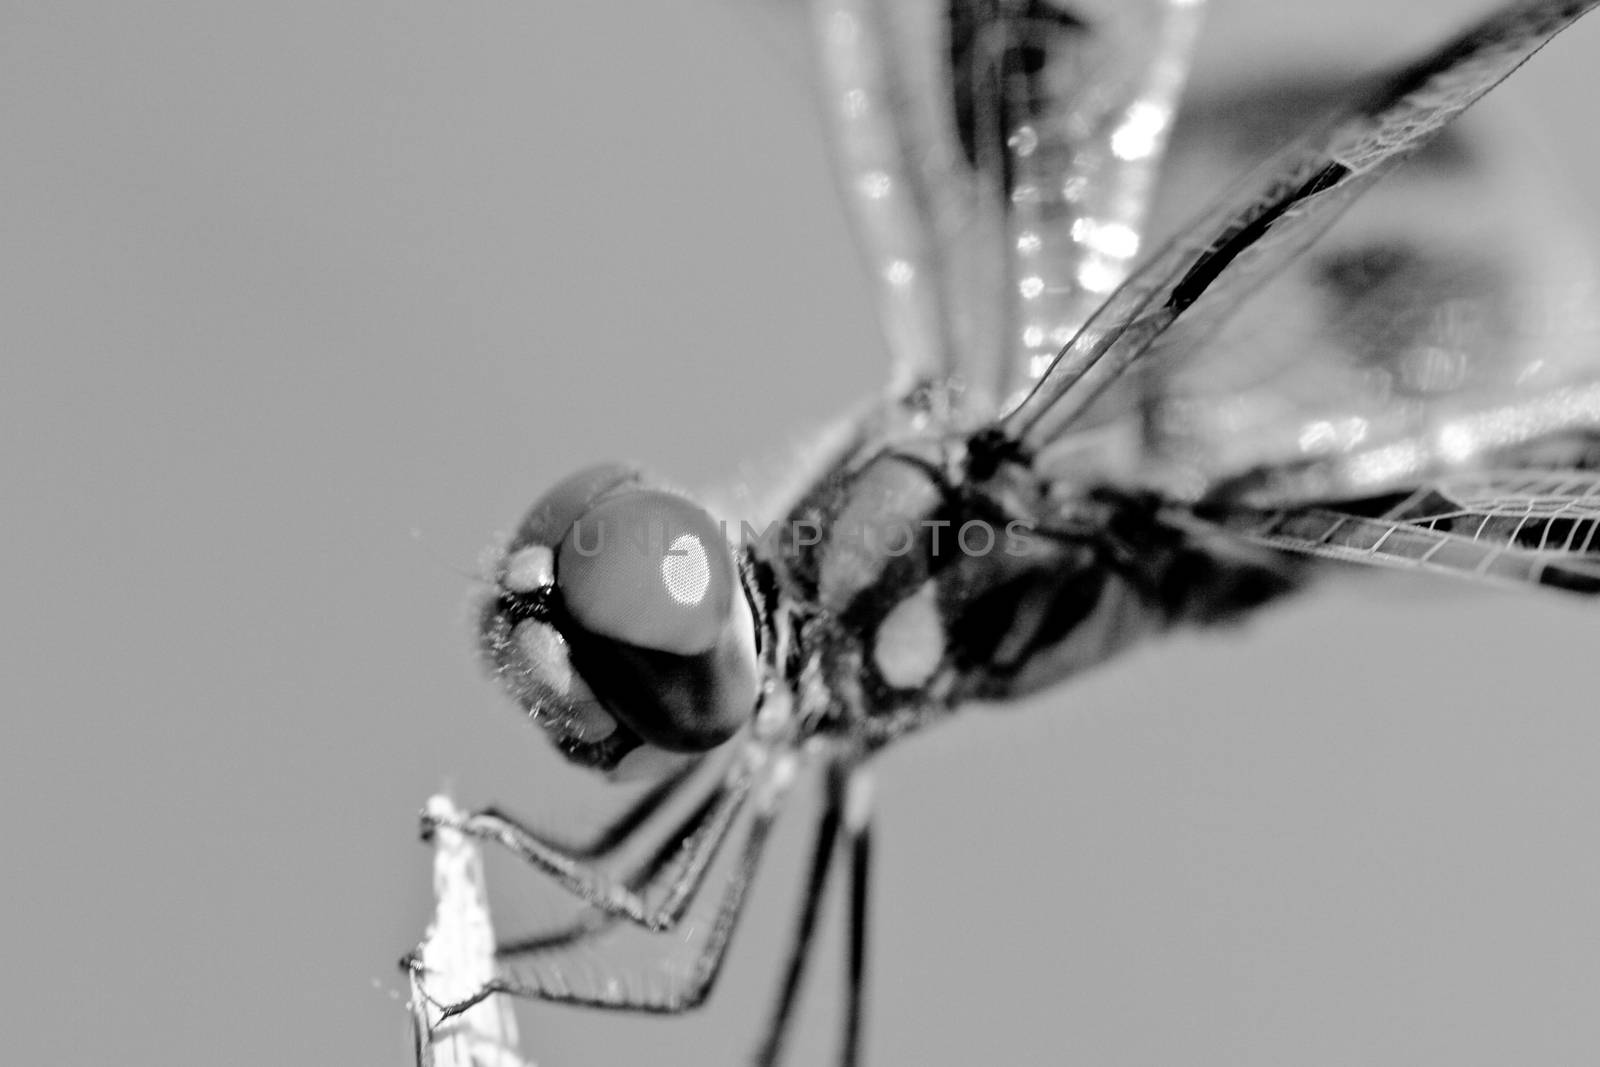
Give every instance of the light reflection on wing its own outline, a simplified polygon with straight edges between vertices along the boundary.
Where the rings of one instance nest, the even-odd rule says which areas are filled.
[[[1417,480],[1429,471],[1475,462],[1522,441],[1600,421],[1600,295],[1593,256],[1573,204],[1503,115],[1483,113],[1402,168],[1374,190],[1316,245],[1248,302],[1205,346],[1165,361],[1126,388],[1143,410],[1144,480],[1172,495],[1243,494],[1262,505],[1372,494]],[[1216,137],[1195,148],[1189,139],[1215,128],[1203,120],[1180,132],[1174,147],[1175,183],[1213,182],[1227,164]]]
[[[1278,510],[1235,508],[1223,512],[1215,521],[1232,536],[1258,546],[1372,566],[1442,573],[1498,584],[1534,584],[1577,593],[1600,595],[1600,435],[1576,441],[1576,455],[1563,467],[1544,467],[1539,457],[1529,457],[1528,465],[1441,478],[1412,491],[1381,498]]]
[[[1054,0],[813,0],[826,116],[833,130],[837,172],[880,296],[881,318],[897,371],[891,387],[901,396],[921,386],[955,384],[967,416],[988,416],[1002,397],[1027,385],[1124,275],[1138,248],[1140,229],[1198,18],[1199,0],[1095,0],[1068,5]]]
[[[1390,74],[1279,154],[1142,267],[1068,346],[1039,387],[1001,421],[1000,430],[1037,455],[1096,418],[1092,406],[1133,370],[1160,374],[1161,401],[1171,413],[1187,395],[1198,394],[1200,414],[1242,435],[1258,431],[1291,432],[1298,447],[1301,422],[1294,410],[1270,410],[1280,397],[1263,387],[1246,399],[1245,416],[1213,417],[1229,396],[1195,371],[1202,349],[1216,354],[1209,368],[1224,375],[1236,362],[1257,363],[1259,356],[1324,372],[1344,370],[1308,344],[1317,340],[1317,288],[1284,289],[1284,275],[1300,256],[1378,180],[1441,133],[1446,126],[1562,29],[1595,5],[1591,3],[1526,3],[1507,6],[1423,60]],[[1349,298],[1343,322],[1371,335],[1368,350],[1392,360],[1391,340],[1383,331],[1401,316],[1370,304],[1392,277],[1431,271],[1442,293],[1466,285],[1493,292],[1502,248],[1486,242],[1480,203],[1439,203],[1437,190],[1425,189],[1399,208],[1400,214],[1383,220],[1373,229],[1397,248],[1367,247],[1345,272],[1314,280]],[[1456,230],[1479,228],[1479,242],[1457,240],[1432,260],[1407,237],[1411,215],[1422,211],[1454,221]],[[1443,368],[1405,357],[1421,373],[1418,384],[1436,392],[1451,372],[1448,337]],[[1459,339],[1474,344],[1481,336],[1476,323],[1456,324]],[[1248,298],[1256,315],[1242,328],[1235,315]],[[1456,236],[1450,227],[1435,226],[1426,237]],[[1511,321],[1505,331],[1514,336],[1525,324]],[[1215,335],[1225,324],[1232,327],[1226,342]],[[1501,217],[1519,217],[1495,203]],[[1251,340],[1271,334],[1253,350]],[[1168,384],[1179,373],[1186,382]]]
[[[1600,425],[1600,284],[1582,215],[1505,113],[1493,108],[1468,116],[1375,188],[1302,257],[1288,264],[1202,346],[1149,353],[1137,374],[1120,381],[1036,464],[1049,481],[1138,486],[1175,500],[1228,499],[1264,508],[1372,495],[1418,483],[1436,472],[1489,463],[1504,449],[1572,428]],[[1171,229],[1194,191],[1215,190],[1272,142],[1278,142],[1349,96],[1348,81],[1300,74],[1191,101],[1180,116],[1153,225]]]

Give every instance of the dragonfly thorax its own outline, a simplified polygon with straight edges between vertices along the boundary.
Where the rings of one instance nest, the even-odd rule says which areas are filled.
[[[560,749],[574,761],[611,771],[640,748],[669,753],[701,753],[724,743],[749,721],[757,703],[759,676],[755,619],[728,545],[716,521],[692,500],[648,483],[637,469],[617,463],[588,468],[558,484],[530,507],[495,570],[495,590],[481,617],[481,644],[493,670],[513,698],[550,733]]]
[[[810,605],[828,625],[825,672],[835,690],[853,693],[864,717],[901,719],[908,710],[948,708],[966,698],[1008,693],[1021,673],[1038,662],[1046,648],[1068,640],[1100,603],[1110,576],[1092,545],[1076,537],[1036,528],[1033,514],[996,489],[1001,479],[976,484],[965,476],[965,440],[957,437],[909,443],[846,462],[825,477],[792,510],[781,545],[766,545],[789,600]]]

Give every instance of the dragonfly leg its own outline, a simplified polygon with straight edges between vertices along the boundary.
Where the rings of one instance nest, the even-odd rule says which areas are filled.
[[[719,800],[714,791],[706,797],[665,835],[652,853],[634,867],[624,884],[635,893],[646,892],[652,883],[660,878],[685,844],[708,819]],[[617,913],[590,908],[576,919],[563,926],[500,943],[496,948],[496,955],[502,959],[554,950],[597,935],[625,920]]]
[[[844,1031],[840,1061],[842,1067],[856,1067],[860,1063],[866,1000],[871,852],[871,782],[868,772],[856,764],[848,770],[845,784],[844,819],[846,842],[849,852],[849,883],[848,966]]]
[[[582,840],[564,840],[549,833],[533,829],[530,824],[498,806],[487,806],[480,814],[490,815],[516,827],[520,834],[540,841],[550,848],[564,852],[573,858],[593,861],[604,860],[629,843],[646,822],[679,794],[700,763],[686,764],[649,788],[612,819],[595,830],[591,836]],[[424,816],[424,830],[432,828]]]
[[[754,807],[735,866],[722,883],[713,914],[704,922],[695,922],[691,929],[704,932],[692,958],[686,962],[667,961],[645,974],[611,974],[597,982],[563,968],[562,953],[537,954],[528,963],[508,968],[470,996],[449,1004],[433,1003],[435,1011],[430,1032],[437,1032],[443,1023],[496,994],[611,1010],[671,1014],[692,1010],[704,1002],[718,978],[771,829],[793,777],[794,762],[784,760],[754,793]]]
[[[750,744],[709,796],[702,819],[696,819],[689,835],[676,846],[671,861],[648,883],[638,888],[619,882],[590,862],[557,848],[494,811],[478,812],[450,822],[451,827],[468,836],[498,844],[524,862],[550,875],[564,889],[597,909],[658,933],[673,929],[694,898],[749,795],[755,776],[772,757],[765,746]],[[425,830],[446,823],[425,818]]]
[[[775,1006],[766,1028],[764,1037],[753,1061],[756,1067],[774,1067],[780,1060],[806,967],[811,955],[820,907],[837,847],[839,829],[842,819],[840,770],[837,765],[829,768],[827,795],[824,809],[818,822],[814,846],[798,919],[792,938],[788,960]]]

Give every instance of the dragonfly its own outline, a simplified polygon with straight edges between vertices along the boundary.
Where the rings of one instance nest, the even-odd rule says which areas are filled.
[[[577,903],[572,921],[498,945],[495,970],[466,997],[430,998],[434,975],[414,956],[406,963],[423,1000],[419,1059],[453,1019],[498,994],[608,1010],[674,1014],[699,1008],[712,994],[776,819],[804,772],[825,785],[799,911],[754,1063],[780,1062],[836,867],[847,885],[845,1002],[838,1062],[861,1063],[867,996],[872,843],[871,759],[892,744],[975,704],[1009,701],[1050,689],[1166,631],[1231,624],[1329,577],[1361,573],[1434,575],[1570,595],[1600,595],[1600,366],[1592,266],[1538,197],[1506,195],[1526,175],[1466,136],[1454,121],[1599,1],[1507,3],[1413,60],[1358,80],[1279,84],[1178,108],[1203,7],[1199,0],[808,0],[811,38],[837,175],[876,293],[890,370],[888,391],[815,448],[766,521],[729,521],[629,463],[582,469],[536,500],[497,554],[479,618],[480,654],[507,694],[567,760],[634,791],[613,818],[584,840],[564,839],[500,808],[426,813],[424,833],[485,842],[546,876]],[[1183,190],[1216,187],[1219,174],[1234,179],[1207,208],[1182,220]],[[1174,234],[1146,253],[1146,233]]]

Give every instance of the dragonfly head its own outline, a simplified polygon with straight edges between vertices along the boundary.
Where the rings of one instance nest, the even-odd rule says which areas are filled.
[[[754,714],[760,686],[756,625],[732,552],[717,522],[692,500],[650,484],[637,469],[618,463],[586,468],[558,484],[529,508],[495,569],[496,586],[481,616],[480,642],[487,661],[508,692],[549,734],[569,760],[627,778],[633,770],[671,762],[671,755],[706,752],[730,739]]]

